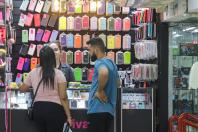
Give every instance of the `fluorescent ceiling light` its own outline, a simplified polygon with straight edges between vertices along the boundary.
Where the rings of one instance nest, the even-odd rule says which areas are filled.
[[[175,38],[183,36],[179,34],[176,34],[172,37]]]
[[[197,27],[191,27],[181,30],[183,31],[186,32],[184,31],[189,31],[195,29]]]

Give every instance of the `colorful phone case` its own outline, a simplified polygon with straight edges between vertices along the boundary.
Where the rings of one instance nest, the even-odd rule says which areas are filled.
[[[81,35],[77,34],[74,36],[74,48],[81,48],[82,46],[82,39]]]
[[[75,11],[75,2],[73,1],[69,1],[67,4],[67,14],[73,14]]]
[[[42,41],[46,43],[49,41],[49,38],[51,34],[51,31],[47,30],[46,29],[42,38]]]
[[[127,51],[125,52],[124,53],[124,64],[131,64],[131,52]]]
[[[106,18],[104,17],[100,17],[98,20],[98,30],[101,31],[105,31],[106,29]]]
[[[97,17],[93,16],[95,17],[91,17],[90,22],[90,30],[95,31],[96,31],[98,27],[97,28],[98,24],[98,20]]]
[[[73,48],[74,46],[74,35],[70,33],[71,34],[67,34],[66,37],[67,44],[67,48]]]
[[[90,56],[89,57],[89,53],[86,49],[84,52],[83,50],[82,57],[82,64],[89,64]]]
[[[88,48],[87,42],[90,40],[90,35],[86,34],[84,35],[83,36],[83,48]]]
[[[82,52],[79,50],[77,50],[74,54],[74,63],[77,64],[82,64]]]
[[[88,71],[88,81],[91,82],[92,82],[92,80],[94,73],[94,68],[90,68]]]
[[[59,36],[59,40],[61,47],[66,47],[67,45],[67,38],[65,33],[61,33]]]
[[[23,43],[27,43],[28,41],[28,37],[29,39],[28,34],[28,30],[22,30],[22,41]]]
[[[48,22],[50,17],[48,14],[43,14],[43,16],[41,22],[41,26],[46,27],[47,27]]]
[[[48,41],[52,42],[56,40],[57,40],[57,39],[59,32],[57,30],[53,30],[51,34],[50,40]]]
[[[111,51],[107,53],[107,57],[113,61],[114,63],[115,61],[115,52]]]
[[[115,31],[121,31],[122,29],[122,19],[118,17],[115,19],[115,26],[114,24],[115,28],[114,26]]]
[[[89,13],[90,6],[89,1],[85,1],[83,5],[83,13]]]
[[[28,55],[33,56],[36,49],[36,45],[34,44],[30,44],[29,50],[28,51]]]
[[[34,14],[34,26],[36,27],[40,27],[41,25],[41,19],[40,14]]]
[[[30,0],[29,6],[28,9],[29,11],[34,12],[35,6],[36,8],[37,0]]]
[[[116,64],[120,65],[124,64],[124,59],[123,52],[119,51],[116,53]]]
[[[17,73],[16,77],[15,82],[19,84],[20,83],[22,82],[22,74],[21,73]]]
[[[43,29],[38,29],[36,35],[36,39],[35,37],[36,41],[40,42],[42,38],[44,31]]]
[[[67,58],[66,56],[67,60],[67,64],[73,64],[73,52],[72,51],[68,51],[67,54]]]
[[[96,13],[96,10],[97,6],[96,1],[90,1],[90,13]]]
[[[123,36],[123,49],[126,50],[130,50],[131,48],[131,36],[128,34],[127,34]]]
[[[22,80],[23,78],[23,81],[26,80],[27,77],[29,73],[23,73],[22,77],[23,76]]]
[[[74,30],[77,31],[81,31],[82,29],[82,18],[78,16],[76,18],[75,16],[74,23]]]
[[[39,44],[37,46],[37,57],[41,56],[40,55],[40,51],[43,47],[43,45]]]
[[[74,75],[75,81],[82,81],[82,69],[80,68],[75,68],[74,71]]]
[[[88,80],[88,68],[84,67],[83,69],[82,67],[82,80],[83,82],[87,82]]]
[[[47,0],[46,0],[42,11],[44,13],[48,13],[51,6],[51,1]]]
[[[20,18],[18,24],[19,26],[24,27],[24,25],[26,21],[27,16],[25,14],[21,13],[20,16]]]
[[[34,57],[31,58],[31,63],[30,68],[31,70],[37,67],[37,65],[38,59]]]
[[[42,9],[44,5],[44,1],[40,0],[38,0],[35,10],[35,12],[40,13],[41,13]]]
[[[56,13],[60,10],[59,9],[60,5],[59,0],[50,0],[52,1],[51,6],[51,12]]]
[[[58,29],[61,31],[65,31],[66,29],[66,24],[67,26],[66,21],[66,17],[65,16],[61,16],[60,18],[59,16],[59,22]]]
[[[85,15],[82,17],[82,29],[84,30],[88,30],[90,25],[89,22],[89,16]]]
[[[21,47],[20,51],[19,52],[20,55],[25,56],[27,55],[29,49],[29,45],[25,44],[24,43]]]
[[[82,4],[80,4],[78,3],[75,7],[75,13],[78,14],[82,13]]]
[[[17,66],[17,70],[18,70],[22,71],[25,60],[25,58],[21,57],[20,56],[18,62]]]
[[[105,0],[99,0],[101,1],[97,1],[97,7],[98,5],[97,10],[97,14],[100,15],[106,14],[105,13],[106,4]]]
[[[50,18],[49,23],[48,21],[48,26],[53,27],[54,27],[58,18],[58,16],[56,15],[52,15]]]
[[[29,28],[29,41],[35,41],[35,28]]]
[[[131,21],[129,17],[127,17],[123,19],[123,31],[129,31],[131,27]]]
[[[27,72],[28,70],[29,72],[30,64],[30,59],[26,58],[25,58],[23,67],[23,71]]]
[[[28,0],[23,0],[22,5],[21,3],[20,10],[22,11],[26,11],[30,1]]]
[[[60,4],[59,11],[61,13],[65,13],[66,11],[66,0],[60,0]]]
[[[130,10],[130,7],[122,7],[122,14],[129,14]]]
[[[120,14],[121,12],[121,6],[119,5],[114,5],[114,14]]]
[[[106,2],[106,15],[112,15],[113,13],[113,11],[114,7],[112,2]]]
[[[122,41],[121,35],[117,34],[116,36],[115,34],[115,49],[121,49],[121,39]]]
[[[74,17],[70,16],[68,17],[67,18],[67,30],[69,31],[73,31],[74,29]]]
[[[107,38],[107,49],[114,49],[115,47],[115,37],[112,35],[108,35]]]
[[[114,27],[115,29],[115,18],[111,17],[109,17],[107,21],[108,21],[107,26],[107,30],[110,31],[115,31]]]
[[[67,53],[63,50],[61,53],[61,64],[67,64]]]
[[[32,13],[28,13],[26,17],[25,24],[24,22],[25,26],[26,26],[30,27],[32,24],[33,18],[33,14]]]

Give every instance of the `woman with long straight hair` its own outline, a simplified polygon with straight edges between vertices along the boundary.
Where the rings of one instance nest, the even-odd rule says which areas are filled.
[[[66,79],[63,73],[63,72],[56,68],[56,61],[54,51],[49,46],[45,46],[41,49],[40,54],[40,66],[32,70],[28,75],[26,79],[20,87],[21,92],[22,91],[26,91],[32,86],[33,88],[34,94],[38,86],[38,91],[36,95],[33,107],[33,117],[35,122],[39,125],[40,131],[41,132],[62,132],[64,123],[67,122],[71,125],[71,116],[69,108],[68,98],[66,92]],[[39,82],[41,82],[40,84],[39,86]]]

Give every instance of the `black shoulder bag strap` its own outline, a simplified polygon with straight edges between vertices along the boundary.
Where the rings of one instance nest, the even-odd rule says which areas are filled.
[[[30,107],[33,107],[34,101],[36,97],[39,87],[43,79],[43,77],[38,84],[37,89],[36,87],[36,91],[33,97],[32,102]]]

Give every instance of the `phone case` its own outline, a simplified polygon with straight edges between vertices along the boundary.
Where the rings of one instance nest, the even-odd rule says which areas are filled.
[[[75,68],[74,71],[74,75],[75,81],[82,81],[82,69],[80,68]]]
[[[66,37],[67,45],[66,43],[67,47],[68,48],[73,48],[74,46],[74,35],[70,33],[71,34],[67,34]]]
[[[69,31],[73,31],[74,29],[74,17],[70,16],[68,17],[67,18],[67,30]]]
[[[58,34],[59,32],[57,30],[53,30],[51,34],[50,40],[48,41],[52,42],[56,40],[57,40]]]
[[[88,48],[87,42],[90,40],[90,35],[86,34],[84,35],[83,36],[83,48]]]
[[[127,17],[123,19],[123,31],[129,31],[131,27],[131,21],[129,17]]]
[[[85,1],[83,5],[83,13],[89,13],[90,6],[89,1]]]
[[[101,33],[103,34],[100,34],[99,36],[103,41],[106,47],[106,39],[107,39],[105,34]]]
[[[51,34],[51,31],[47,30],[46,29],[42,38],[42,41],[46,43],[49,41],[49,38]]]
[[[73,64],[73,52],[72,51],[68,51],[67,54],[67,58],[66,56],[67,60],[67,64]]]
[[[35,41],[35,28],[29,28],[29,41]]]
[[[50,16],[47,14],[43,14],[43,16],[41,22],[41,26],[46,27],[47,27],[47,24],[49,20]]]
[[[26,80],[26,79],[28,75],[28,73],[23,73],[22,77],[23,76],[22,80],[23,78],[23,81]]]
[[[28,13],[26,17],[25,23],[25,27],[26,26],[30,27],[32,24],[33,18],[33,14],[29,13]]]
[[[130,7],[122,7],[122,14],[129,14],[130,10]]]
[[[75,58],[74,56],[74,63],[77,64],[82,64],[82,52],[79,50],[77,50],[74,54]]]
[[[81,31],[82,29],[82,18],[78,16],[76,18],[75,16],[74,23],[74,30],[77,31]]]
[[[36,45],[34,44],[30,44],[29,50],[28,51],[28,55],[33,56],[36,49]]]
[[[119,51],[116,53],[116,64],[120,65],[124,64],[124,59],[123,52]]]
[[[124,64],[131,64],[131,52],[127,51],[125,52],[124,53]]]
[[[34,12],[35,6],[36,8],[37,0],[30,0],[29,6],[28,9],[29,11]]]
[[[60,18],[59,16],[59,22],[58,29],[61,31],[65,31],[66,29],[66,24],[67,26],[66,21],[66,17],[65,16],[61,16]]]
[[[77,4],[75,7],[75,13],[78,14],[82,13],[82,4]]]
[[[67,45],[67,38],[65,33],[61,33],[59,36],[59,40],[61,47],[66,47]]]
[[[30,59],[26,58],[25,58],[23,67],[23,71],[25,71],[25,72],[29,71],[30,63]]]
[[[60,5],[59,0],[50,0],[52,1],[51,8],[51,12],[53,13],[57,13],[59,10]]]
[[[85,15],[82,17],[82,29],[84,30],[88,30],[89,28],[89,24],[90,26],[89,21],[89,16]]]
[[[115,49],[121,49],[121,35],[117,34],[116,36],[115,34]]]
[[[41,19],[40,14],[34,14],[34,26],[36,27],[40,27],[41,25]]]
[[[47,0],[46,0],[42,11],[44,13],[48,13],[51,6],[51,1]]]
[[[97,6],[96,1],[90,1],[90,13],[96,13],[96,10]]]
[[[31,63],[30,68],[31,70],[37,67],[37,65],[38,59],[34,57],[31,58]]]
[[[119,5],[114,5],[114,14],[120,14],[121,12],[121,6]]]
[[[83,69],[82,67],[82,80],[83,82],[87,82],[88,80],[88,68],[84,67]]]
[[[105,0],[100,0],[102,1],[97,1],[97,7],[98,5],[97,10],[97,14],[100,15],[106,14],[105,13],[106,4]]]
[[[131,36],[128,34],[127,34],[123,36],[123,48],[124,50],[128,50],[131,49]]]
[[[26,11],[29,4],[29,0],[23,0],[22,5],[21,3],[20,10],[22,11]]]
[[[106,15],[112,15],[113,13],[114,7],[112,2],[106,2]]]
[[[52,15],[50,18],[49,23],[48,21],[48,26],[53,27],[54,27],[58,18],[58,16],[56,15]]]
[[[20,55],[25,56],[27,55],[29,49],[29,45],[25,44],[24,43],[21,47],[20,51],[19,52]]]
[[[86,49],[84,52],[83,50],[82,57],[82,64],[89,64],[90,56],[89,57],[89,53]]]
[[[18,63],[17,66],[17,70],[18,70],[22,71],[25,60],[23,57],[19,57]]]
[[[60,0],[60,5],[59,12],[61,13],[65,13],[67,8],[66,7],[66,0]]]
[[[97,28],[98,24],[98,20],[97,17],[93,16],[95,17],[91,17],[90,22],[90,30],[95,31],[96,31],[98,27]]]
[[[21,13],[20,16],[20,18],[18,24],[19,26],[24,27],[24,25],[26,21],[27,16],[25,14]]]
[[[22,74],[21,73],[17,73],[15,81],[17,83],[21,83],[22,81]]]
[[[115,28],[114,26],[115,31],[121,31],[122,29],[122,19],[118,17],[115,19]]]
[[[110,51],[110,52],[107,53],[107,57],[113,61],[114,63],[115,61],[115,52]]]
[[[36,39],[35,37],[36,41],[40,42],[42,38],[44,31],[43,29],[39,29],[37,30]]]
[[[107,49],[115,49],[115,37],[112,35],[108,35],[107,38]]]
[[[115,28],[115,19],[112,17],[108,18],[107,22],[108,20],[107,26],[107,30],[110,31],[115,31],[114,26]]]
[[[77,34],[74,36],[74,48],[81,48],[82,46],[82,39],[81,35]]]
[[[43,47],[43,45],[39,44],[37,46],[37,57],[41,56],[40,55],[40,51]]]
[[[22,30],[22,42],[24,43],[28,43],[28,30]]]
[[[107,26],[106,23],[106,18],[104,17],[100,17],[98,20],[98,30],[101,31],[105,31]]]
[[[92,82],[92,80],[94,73],[94,68],[90,68],[88,71],[88,81],[91,82]]]
[[[40,0],[38,0],[35,10],[35,12],[40,13],[41,13],[42,9],[44,5],[44,1]]]
[[[75,11],[75,2],[73,1],[69,1],[67,4],[67,14],[73,14]]]
[[[62,51],[61,54],[61,64],[67,64],[67,53],[64,51]]]

